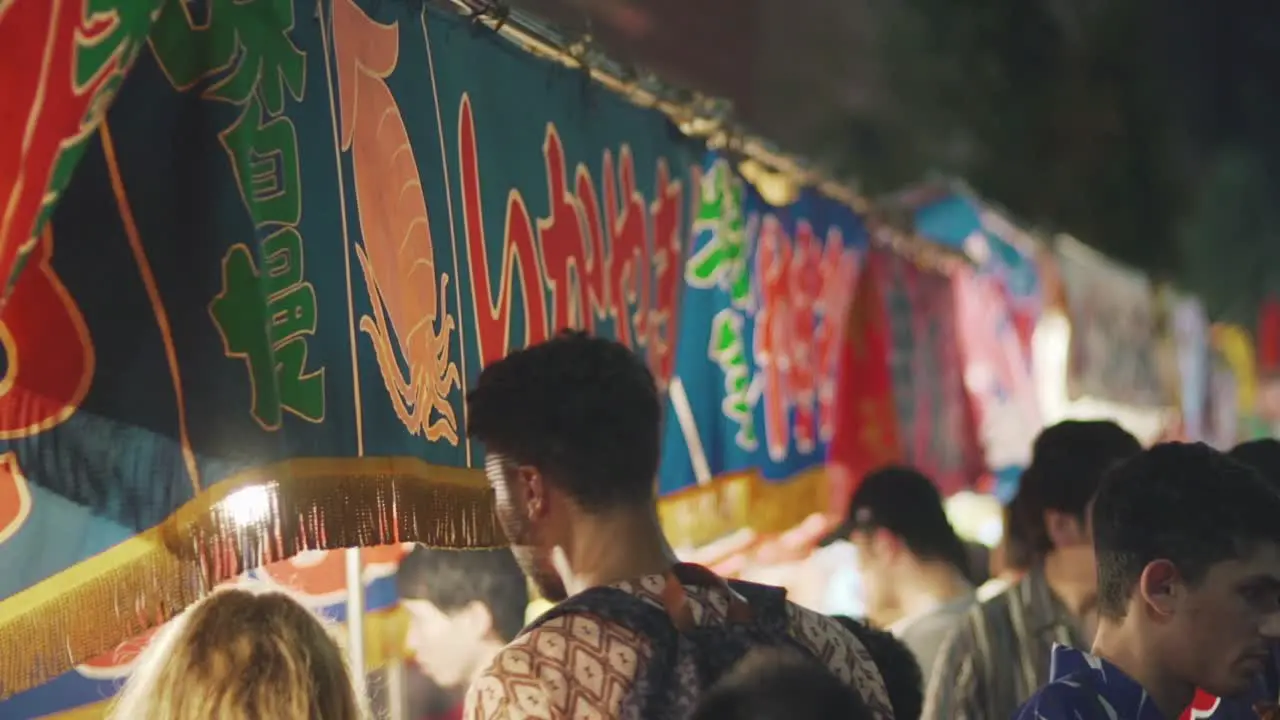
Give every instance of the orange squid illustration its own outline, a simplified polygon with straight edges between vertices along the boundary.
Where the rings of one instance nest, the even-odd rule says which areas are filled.
[[[398,417],[412,434],[422,434],[429,442],[441,439],[458,444],[458,422],[449,396],[461,383],[457,364],[450,360],[450,338],[457,324],[444,308],[449,276],[442,272],[437,279],[429,218],[417,164],[398,105],[386,83],[398,60],[398,24],[378,24],[350,0],[333,1],[333,51],[337,71],[342,150],[351,154],[362,241],[356,248],[373,312],[360,318],[360,329],[370,336],[386,386]]]

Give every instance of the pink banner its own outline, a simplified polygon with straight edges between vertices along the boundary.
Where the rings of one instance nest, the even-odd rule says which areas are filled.
[[[1042,423],[1026,345],[1021,340],[1006,294],[994,279],[969,270],[963,270],[954,275],[959,345],[967,391],[972,402],[986,465],[990,469],[1025,466],[1029,459],[1030,448]]]
[[[923,269],[898,256],[877,254],[873,260],[883,263],[878,275],[885,280],[884,293],[890,328],[890,363],[904,461],[929,475],[947,495],[973,485],[983,470],[972,412],[965,389],[957,335],[955,294],[951,277]]]

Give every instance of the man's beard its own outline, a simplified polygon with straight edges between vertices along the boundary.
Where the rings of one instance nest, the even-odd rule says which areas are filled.
[[[510,541],[512,553],[523,572],[532,582],[540,596],[551,602],[559,602],[567,598],[568,594],[563,581],[551,561],[549,551],[543,548],[525,514],[518,512],[500,512],[500,518]]]
[[[552,602],[559,602],[565,600],[568,594],[563,581],[552,565],[546,552],[535,546],[513,544],[512,549],[513,554],[525,575],[531,580],[540,596],[545,599]]]

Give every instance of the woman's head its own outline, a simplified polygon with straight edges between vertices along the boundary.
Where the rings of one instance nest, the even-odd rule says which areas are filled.
[[[117,700],[111,716],[118,720],[251,720],[259,718],[303,718],[319,720],[359,720],[362,715],[343,652],[317,617],[293,599],[279,592],[257,593],[239,589],[217,591],[182,614],[161,632],[142,655],[136,669]]]

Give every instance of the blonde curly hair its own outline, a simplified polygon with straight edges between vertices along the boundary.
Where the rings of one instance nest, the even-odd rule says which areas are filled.
[[[216,591],[168,624],[147,647],[109,714],[112,720],[257,720],[265,718],[288,720],[364,720],[363,705],[355,689],[344,653],[317,616],[289,596],[279,592],[258,592],[235,588]]]

